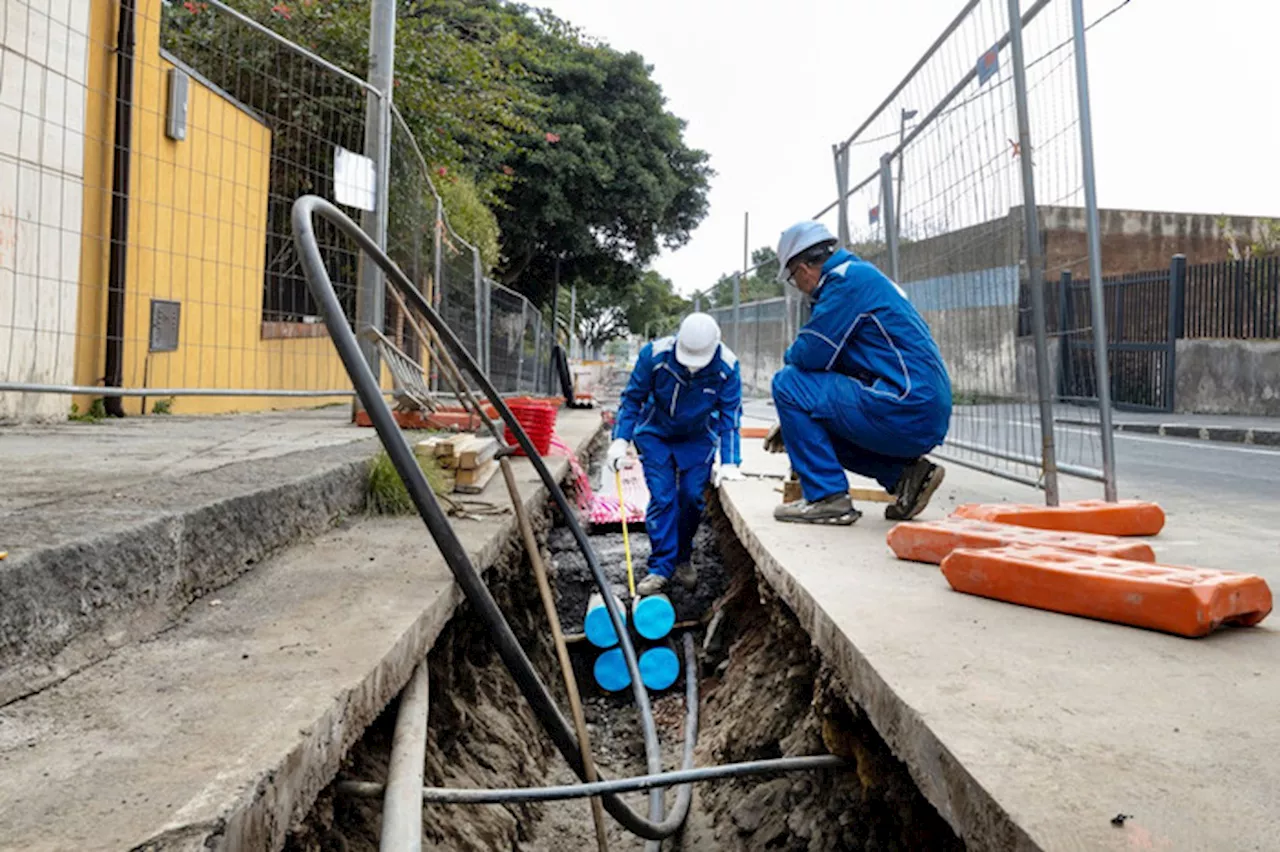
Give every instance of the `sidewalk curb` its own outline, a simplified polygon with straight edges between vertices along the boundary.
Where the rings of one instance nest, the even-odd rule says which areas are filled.
[[[1205,427],[1183,424],[1127,423],[1113,423],[1113,431],[1134,434],[1158,435],[1165,437],[1266,446],[1280,447],[1280,428],[1275,429],[1230,427]],[[1060,418],[1055,421],[1061,424],[1083,426],[1096,426],[1097,422],[1074,418]]]
[[[0,706],[55,684],[82,668],[106,657],[117,647],[161,632],[189,604],[246,572],[272,553],[325,531],[340,517],[362,510],[367,469],[375,448],[371,441],[358,442],[292,453],[266,460],[245,461],[165,482],[145,481],[110,495],[88,494],[67,501],[51,514],[45,505],[15,512],[5,518],[11,552],[0,580]]]

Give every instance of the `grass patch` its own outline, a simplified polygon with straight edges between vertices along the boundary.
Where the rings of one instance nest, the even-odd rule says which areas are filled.
[[[103,398],[97,398],[92,401],[89,408],[86,412],[80,412],[79,407],[73,403],[68,416],[68,420],[75,422],[90,423],[98,423],[106,418],[105,405]]]
[[[152,415],[168,415],[172,414],[172,407],[175,399],[171,398],[158,400],[153,404],[152,411]]]
[[[389,515],[408,515],[416,512],[408,491],[386,452],[381,450],[370,466],[367,487],[367,507],[370,514]],[[417,458],[419,466],[423,471],[434,493],[445,496],[452,491],[452,483],[434,459]]]

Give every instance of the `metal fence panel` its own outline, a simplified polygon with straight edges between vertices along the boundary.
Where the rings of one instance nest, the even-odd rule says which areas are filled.
[[[302,405],[350,396],[349,381],[324,330],[294,254],[289,213],[296,197],[310,192],[344,205],[350,214],[375,201],[380,175],[365,173],[367,83],[220,2],[121,4],[116,0],[104,20],[136,6],[132,39],[119,42],[116,28],[95,24],[88,3],[71,3],[65,14],[25,2],[11,3],[9,35],[27,32],[13,21],[34,15],[48,39],[5,38],[6,64],[0,94],[7,130],[0,134],[0,206],[13,212],[4,227],[11,251],[0,252],[0,420],[59,419],[105,395],[107,413],[208,412]],[[488,354],[489,309],[477,252],[450,228],[424,157],[398,115],[390,139],[387,246],[390,255],[437,305],[482,363]],[[315,222],[321,250],[349,321],[356,316],[359,264],[355,246],[325,221]],[[389,298],[379,332],[398,350],[399,376],[409,359],[425,367],[426,354],[409,318]],[[512,294],[532,319],[534,336],[541,334],[542,317],[523,297]],[[539,357],[546,363],[550,334]]]

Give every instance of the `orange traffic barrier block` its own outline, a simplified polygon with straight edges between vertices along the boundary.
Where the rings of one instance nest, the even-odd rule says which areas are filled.
[[[740,437],[744,439],[762,439],[766,437],[769,431],[769,427],[740,427]]]
[[[1149,536],[1159,534],[1164,524],[1165,517],[1160,505],[1146,501],[1128,500],[1111,503],[1100,500],[1085,500],[1068,503],[1055,507],[1030,504],[967,504],[957,507],[952,516],[1042,529],[1119,536]]]
[[[936,521],[898,523],[887,534],[887,543],[899,559],[938,564],[954,550],[961,548],[974,549],[1003,547],[1013,545],[1038,545],[1129,560],[1151,563],[1155,561],[1155,552],[1146,542],[1086,533],[1062,532],[952,517]]]
[[[1258,576],[1232,572],[1134,562],[1040,546],[1015,546],[992,549],[956,549],[942,561],[941,570],[954,590],[1026,606],[1193,637],[1204,636],[1223,624],[1250,626],[1260,623],[1272,609],[1272,597],[1266,582]]]

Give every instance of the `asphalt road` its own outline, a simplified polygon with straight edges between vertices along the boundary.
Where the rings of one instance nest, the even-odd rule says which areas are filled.
[[[1264,514],[1280,528],[1280,448],[1246,446],[1217,442],[1114,433],[1118,485],[1122,496],[1155,499],[1207,500],[1220,507],[1235,506],[1241,511]],[[1026,454],[1038,445],[1038,425],[1021,412],[974,412],[957,419],[950,437],[977,443],[988,442]],[[1096,431],[1086,427],[1059,424],[1055,433],[1062,452],[1060,456],[1087,466],[1099,466]],[[766,400],[748,400],[744,405],[744,414],[754,425],[775,420],[771,403]]]

